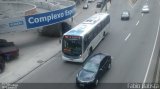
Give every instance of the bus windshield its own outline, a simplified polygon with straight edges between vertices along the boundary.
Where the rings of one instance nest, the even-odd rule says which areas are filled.
[[[82,38],[79,36],[64,36],[63,40],[62,47],[63,50],[62,50],[65,55],[72,56],[80,56],[82,53]]]

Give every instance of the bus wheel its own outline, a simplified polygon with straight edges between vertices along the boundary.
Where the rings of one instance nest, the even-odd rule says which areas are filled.
[[[106,33],[104,31],[103,34],[103,40],[105,37]]]

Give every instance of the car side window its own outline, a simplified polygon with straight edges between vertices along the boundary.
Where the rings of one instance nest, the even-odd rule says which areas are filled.
[[[108,63],[111,59],[111,56],[108,56]]]
[[[111,56],[107,56],[106,58],[105,56],[106,63],[105,61],[105,65],[109,65],[108,64],[110,60]]]
[[[101,62],[101,68],[104,68],[105,67],[106,59],[104,58]]]

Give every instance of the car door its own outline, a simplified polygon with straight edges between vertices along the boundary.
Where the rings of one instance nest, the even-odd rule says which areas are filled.
[[[103,63],[104,61],[104,64],[103,69],[105,73],[107,69],[107,64],[108,66],[107,62],[108,63],[107,57],[104,57],[103,61],[104,59]]]
[[[105,61],[104,68],[104,72],[106,72],[110,63],[111,56],[110,58],[110,56],[106,56],[104,59]]]
[[[102,69],[103,63],[101,62],[98,69],[97,76],[98,79],[102,77],[101,76],[103,75],[103,67]]]
[[[106,61],[103,57],[103,60],[101,62],[100,73],[101,77],[102,77],[105,71],[105,65]]]
[[[107,70],[109,65],[111,62],[111,56],[107,56],[106,59],[106,70]]]

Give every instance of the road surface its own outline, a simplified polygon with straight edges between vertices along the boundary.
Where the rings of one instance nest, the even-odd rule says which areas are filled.
[[[105,83],[141,83],[153,82],[154,78],[155,70],[155,65],[156,65],[159,48],[159,26],[160,14],[159,10],[160,6],[160,1],[158,0],[138,0],[135,5],[131,5],[130,3],[125,0],[113,0],[112,3],[110,10],[111,20],[111,27],[110,32],[106,37],[97,47],[94,51],[92,55],[99,52],[108,53],[113,56],[112,66],[111,70],[107,72],[100,82],[100,83],[104,83],[104,84],[98,86],[97,89],[108,89],[106,88],[113,89],[124,89],[128,87],[126,86],[118,85],[116,86],[113,84],[113,86],[103,86]],[[82,65],[82,64],[64,62],[61,58],[61,52],[54,57],[43,65],[32,72],[17,82],[19,83],[54,83],[54,84],[50,84],[48,87],[57,88],[58,86],[62,89],[77,89],[75,86],[75,78],[77,73]],[[120,18],[121,12],[126,9],[130,11],[131,15],[131,19],[128,21],[121,21]],[[84,10],[85,16],[79,16],[79,18],[85,18],[89,16],[92,14],[95,7],[95,4],[91,4],[88,10]],[[142,14],[141,11],[142,6],[147,3],[148,3],[150,10],[151,11],[147,14]],[[42,87],[41,84],[39,84],[39,89],[44,87],[47,89],[47,87],[47,86]],[[27,86],[23,86],[23,89],[27,89],[28,88],[32,86],[25,87]],[[67,86],[63,86],[63,84],[61,83],[67,84]],[[56,83],[58,85],[54,85]]]

